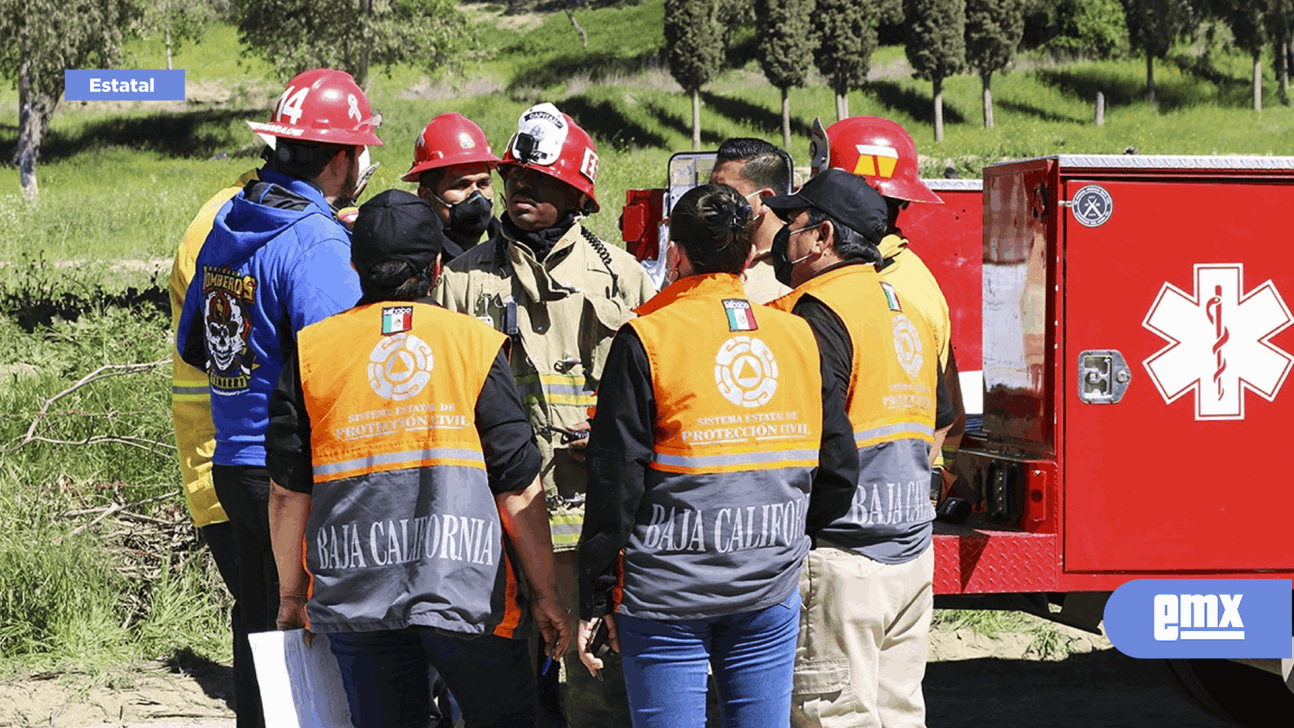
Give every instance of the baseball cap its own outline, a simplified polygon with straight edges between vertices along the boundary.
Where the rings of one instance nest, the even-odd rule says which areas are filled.
[[[785,221],[791,211],[807,208],[815,208],[830,215],[835,220],[855,231],[874,244],[883,238],[888,227],[888,206],[884,198],[863,178],[840,169],[829,169],[811,178],[794,194],[763,198],[763,204]]]
[[[430,206],[418,196],[403,190],[390,189],[380,193],[361,206],[354,224],[351,251],[351,260],[361,277],[366,277],[370,268],[377,263],[389,260],[399,260],[407,263],[420,272],[430,267],[445,246],[442,223]]]

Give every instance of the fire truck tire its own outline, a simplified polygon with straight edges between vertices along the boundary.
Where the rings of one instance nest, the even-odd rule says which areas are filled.
[[[1213,716],[1247,728],[1266,728],[1281,724],[1281,719],[1272,720],[1277,716],[1285,716],[1284,720],[1294,723],[1294,693],[1289,690],[1280,676],[1240,663],[1219,659],[1172,659],[1163,661],[1176,686],[1194,703]]]

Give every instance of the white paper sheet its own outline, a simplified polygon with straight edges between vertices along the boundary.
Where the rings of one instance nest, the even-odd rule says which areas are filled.
[[[308,648],[303,641],[301,629],[289,631],[274,631],[249,635],[261,695],[266,725],[278,728],[351,728],[349,710],[340,672],[326,635],[315,635],[312,645]]]

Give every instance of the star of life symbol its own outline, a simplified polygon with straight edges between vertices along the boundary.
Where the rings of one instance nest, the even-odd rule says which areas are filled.
[[[778,367],[774,355],[765,343],[757,337],[742,335],[729,338],[721,347],[716,357],[715,380],[721,395],[733,404],[751,408],[762,406],[770,400],[777,388]]]
[[[1198,264],[1194,266],[1196,295],[1190,295],[1166,282],[1144,320],[1142,325],[1171,343],[1143,362],[1166,403],[1171,403],[1191,390],[1196,393],[1195,420],[1230,420],[1245,419],[1245,390],[1253,391],[1273,402],[1294,362],[1294,357],[1269,341],[1294,321],[1288,308],[1271,280],[1244,295],[1242,264]]]
[[[368,367],[369,383],[375,393],[382,397],[396,401],[402,401],[418,395],[430,381],[430,373],[435,365],[431,347],[412,333],[401,333],[393,336],[383,337],[372,350]]]

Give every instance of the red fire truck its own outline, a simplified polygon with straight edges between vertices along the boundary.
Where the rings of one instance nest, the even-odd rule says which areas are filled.
[[[1290,450],[1280,423],[1294,412],[1294,392],[1282,392],[1294,360],[1293,273],[1284,222],[1294,206],[1294,158],[1063,155],[988,166],[982,181],[928,180],[947,205],[913,205],[900,221],[907,236],[941,283],[953,313],[953,341],[967,402],[968,426],[957,461],[956,494],[973,505],[963,523],[936,522],[936,606],[1016,609],[1098,633],[1108,594],[1129,580],[1152,578],[1294,578],[1294,541],[1288,529],[1294,494],[1279,475]],[[1171,674],[1192,698],[1212,713],[1245,726],[1288,724],[1294,715],[1294,660],[1175,660],[1168,663]],[[630,191],[624,231],[631,249],[651,253],[642,241],[669,202],[703,177],[671,176],[670,191]],[[651,193],[659,207],[636,218]]]

